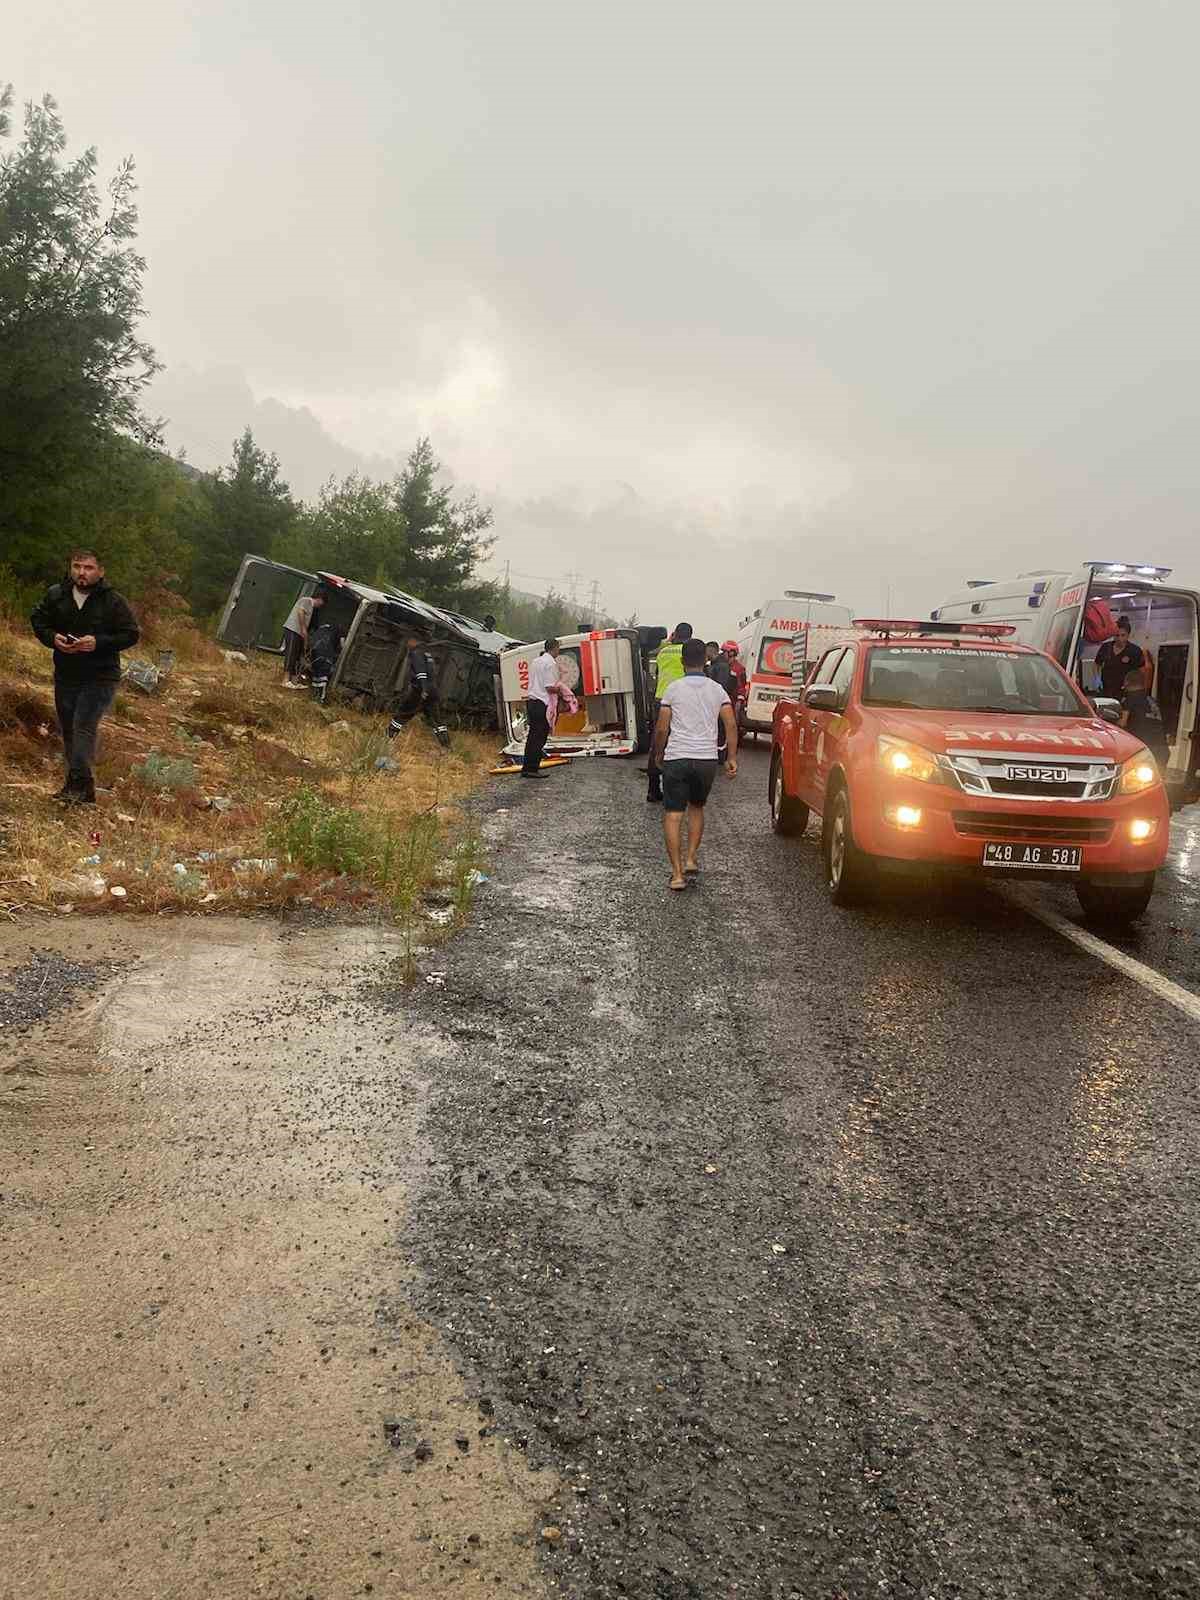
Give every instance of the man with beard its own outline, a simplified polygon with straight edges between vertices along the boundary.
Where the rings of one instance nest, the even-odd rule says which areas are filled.
[[[71,553],[68,578],[50,587],[31,615],[32,630],[42,644],[53,651],[55,704],[64,745],[65,783],[54,797],[68,804],[87,805],[95,804],[94,766],[99,725],[114,700],[121,677],[120,652],[136,645],[140,633],[127,601],[106,583],[102,564],[93,550],[80,549]]]

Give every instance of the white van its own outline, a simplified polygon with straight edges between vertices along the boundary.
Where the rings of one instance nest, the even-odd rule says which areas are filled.
[[[781,597],[769,600],[739,623],[737,636],[741,658],[749,682],[742,734],[751,736],[772,731],[775,704],[791,695],[797,653],[802,671],[810,667],[851,623],[851,609],[835,604],[835,595],[804,591],[785,591]]]
[[[1001,622],[1015,626],[1017,637],[1054,657],[1093,698],[1101,692],[1095,657],[1100,645],[1085,638],[1085,611],[1091,601],[1103,601],[1114,619],[1124,616],[1130,620],[1132,640],[1144,650],[1152,669],[1151,690],[1161,710],[1171,751],[1165,778],[1173,809],[1200,798],[1200,748],[1198,744],[1197,707],[1200,684],[1200,641],[1197,630],[1200,613],[1200,593],[1169,582],[1171,568],[1095,560],[1067,573],[1040,569],[1003,582],[976,580],[931,613],[932,620]]]
[[[648,751],[652,732],[653,708],[642,657],[649,638],[656,644],[662,638],[663,629],[605,629],[559,637],[559,677],[578,699],[577,713],[560,712],[545,753],[569,756],[625,756]],[[522,756],[527,735],[526,702],[532,665],[544,647],[540,642],[508,648],[500,652],[500,676],[504,713],[505,755]]]

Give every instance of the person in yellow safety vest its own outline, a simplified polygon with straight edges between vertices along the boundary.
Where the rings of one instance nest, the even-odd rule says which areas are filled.
[[[656,658],[654,717],[656,721],[662,696],[670,685],[685,676],[682,655],[683,644],[693,637],[693,629],[689,623],[681,622],[675,627],[670,638],[659,647]],[[657,803],[662,801],[661,776],[654,758],[653,744],[647,762],[648,786],[646,799],[648,803]]]

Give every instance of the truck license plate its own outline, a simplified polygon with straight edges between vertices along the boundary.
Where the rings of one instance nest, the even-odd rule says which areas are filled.
[[[998,842],[989,842],[984,845],[982,862],[985,867],[999,867],[1013,869],[1030,869],[1073,872],[1081,870],[1083,848],[1076,846]]]

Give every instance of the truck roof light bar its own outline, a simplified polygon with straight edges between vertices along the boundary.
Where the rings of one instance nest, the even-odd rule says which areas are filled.
[[[785,590],[784,593],[787,598],[802,599],[825,603],[832,602],[837,598],[834,594],[805,591]]]
[[[966,623],[915,620],[911,619],[880,619],[856,618],[853,623],[854,627],[887,637],[893,634],[908,634],[920,636],[964,636],[982,638],[1005,638],[1015,634],[1017,628],[1008,624]]]

